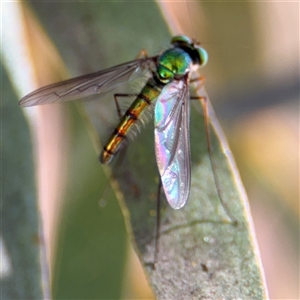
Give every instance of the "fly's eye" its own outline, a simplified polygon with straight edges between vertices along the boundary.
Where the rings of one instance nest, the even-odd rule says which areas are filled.
[[[208,61],[208,55],[207,51],[203,48],[202,47],[198,47],[197,50],[199,56],[200,62],[200,67],[202,67],[206,65]]]
[[[157,69],[157,72],[160,80],[165,83],[168,82],[174,78],[174,74],[167,68],[162,65],[159,65]]]
[[[191,45],[192,44],[192,40],[188,37],[184,35],[177,35],[179,36],[174,36],[171,40],[171,44],[173,45],[175,44],[182,43]]]

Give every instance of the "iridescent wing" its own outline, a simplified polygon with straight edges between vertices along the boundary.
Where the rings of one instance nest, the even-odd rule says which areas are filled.
[[[178,81],[174,81],[166,86],[157,100],[155,107],[155,145],[156,159],[163,187],[167,200],[172,208],[178,209],[184,206],[189,196],[191,178],[190,163],[189,127],[190,110],[189,95],[189,87],[183,80]]]
[[[19,105],[25,107],[56,102],[70,101],[96,94],[105,93],[127,82],[141,76],[155,68],[156,57],[149,58],[145,58],[129,62],[101,71],[81,76],[43,87],[27,95],[20,100]]]

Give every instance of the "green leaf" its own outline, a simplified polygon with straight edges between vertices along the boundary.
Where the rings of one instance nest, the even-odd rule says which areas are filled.
[[[39,213],[36,200],[36,188],[31,139],[27,123],[22,112],[17,105],[17,97],[13,91],[6,72],[1,64],[1,95],[2,99],[1,104],[1,219],[1,299],[41,299],[49,293],[49,283],[46,279],[48,266],[45,255],[44,236],[39,224]]]

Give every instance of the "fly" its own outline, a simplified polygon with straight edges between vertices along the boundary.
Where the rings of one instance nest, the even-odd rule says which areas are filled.
[[[70,101],[95,94],[103,94],[127,82],[142,76],[148,77],[146,83],[119,122],[102,151],[99,158],[101,163],[109,163],[118,152],[132,129],[134,128],[145,112],[154,106],[155,144],[155,154],[161,182],[166,198],[172,208],[178,209],[184,206],[189,198],[191,179],[191,166],[189,136],[190,102],[189,86],[192,81],[191,74],[199,68],[204,66],[207,62],[208,58],[207,52],[195,41],[184,35],[180,35],[171,38],[171,47],[157,56],[140,58],[105,70],[71,79],[43,87],[29,94],[20,100],[19,105],[25,107],[49,103]]]

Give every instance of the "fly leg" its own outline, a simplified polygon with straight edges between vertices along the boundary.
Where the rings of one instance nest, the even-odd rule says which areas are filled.
[[[114,94],[114,98],[118,113],[118,114],[121,120],[122,116],[123,117],[118,100],[118,97],[129,98],[133,97],[137,97],[139,95],[135,94]],[[148,54],[146,50],[144,49],[142,49],[135,58],[136,59],[148,58]]]
[[[237,222],[236,220],[227,207],[223,199],[222,194],[220,182],[218,177],[216,165],[215,161],[213,157],[213,151],[211,139],[209,119],[208,101],[206,97],[200,96],[191,96],[190,99],[193,100],[199,100],[201,103],[203,109],[205,132],[207,143],[207,149],[209,156],[211,167],[216,188],[219,200],[223,207],[227,215],[230,219],[233,224],[237,226]],[[197,88],[196,86],[196,90],[200,90],[203,86],[205,80],[206,79],[202,76],[199,77],[191,80],[191,82],[195,82],[199,81],[199,84]]]
[[[120,119],[122,118],[122,114],[118,101],[117,97],[131,98],[129,97],[137,96],[137,94],[119,93],[115,94],[114,95],[114,99],[118,113]],[[142,49],[137,55],[135,59],[137,59],[148,58],[148,54],[146,50],[144,49]]]
[[[122,113],[120,108],[119,103],[117,98],[120,97],[126,98],[130,98],[135,96],[136,98],[137,94],[121,93],[116,93],[118,94],[114,94],[114,99],[118,113],[120,120],[122,117]],[[137,59],[148,58],[148,54],[146,50],[144,49],[142,49],[138,54],[135,59]]]
[[[117,93],[115,94],[114,95],[114,99],[115,103],[119,118],[120,118],[120,121],[123,116],[118,100],[118,97],[129,98],[136,97],[137,95],[137,94],[121,93]]]
[[[161,200],[161,196],[162,182],[160,177],[159,176],[159,181],[157,195],[156,220],[156,227],[155,246],[154,261],[153,268],[155,269],[157,261],[158,261],[159,244],[160,236],[160,216]]]

